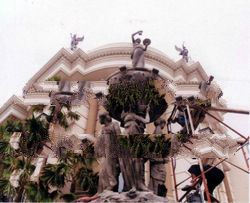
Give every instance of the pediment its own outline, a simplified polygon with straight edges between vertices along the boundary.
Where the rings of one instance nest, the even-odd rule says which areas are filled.
[[[54,76],[59,76],[63,79],[72,80],[93,80],[106,79],[107,76],[115,71],[121,66],[126,65],[129,69],[132,65],[130,56],[132,51],[132,45],[129,43],[119,43],[115,44],[110,44],[85,53],[81,48],[74,51],[63,48],[50,59],[28,82],[24,89],[27,90],[35,83],[45,81]],[[185,63],[182,59],[175,62],[162,52],[154,48],[150,47],[145,54],[146,68],[151,69],[155,68],[159,70],[161,75],[166,78],[175,80],[176,77],[182,77],[181,81],[186,81],[190,78],[197,78],[193,80],[207,80],[207,75],[200,64],[198,62],[190,64]],[[192,77],[188,76],[192,74]]]
[[[0,124],[4,122],[8,119],[10,119],[8,118],[22,120],[26,119],[26,118],[28,114],[27,108],[24,104],[22,99],[14,95],[0,108]]]

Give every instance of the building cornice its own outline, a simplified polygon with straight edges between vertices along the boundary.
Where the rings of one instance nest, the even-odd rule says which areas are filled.
[[[0,108],[0,123],[1,123],[6,120],[9,116],[13,116],[17,118],[22,120],[26,118],[28,114],[27,110],[27,106],[24,104],[23,99],[18,97],[14,95]]]
[[[73,51],[63,48],[57,53],[29,80],[24,88],[25,91],[30,88],[37,81],[45,79],[44,75],[48,72],[52,72],[56,74],[60,70],[64,72],[68,76],[72,75],[76,72],[79,72],[80,74],[84,74],[92,72],[110,67],[118,67],[124,63],[128,66],[131,62],[130,56],[132,52],[132,43],[117,43],[115,44],[109,44],[86,53],[80,49]],[[175,62],[162,52],[154,48],[150,47],[145,54],[146,64],[147,66],[147,60],[153,67],[158,65],[162,66],[162,71],[169,72],[167,71],[172,70],[172,72],[176,72],[178,69],[182,69],[186,75],[188,75],[195,71],[199,74],[201,79],[207,80],[207,75],[203,69],[199,62],[194,63],[190,65],[190,64],[185,63],[182,59],[176,62]],[[114,59],[107,60],[110,56]],[[107,61],[112,62],[107,64]],[[119,60],[121,61],[119,64]]]

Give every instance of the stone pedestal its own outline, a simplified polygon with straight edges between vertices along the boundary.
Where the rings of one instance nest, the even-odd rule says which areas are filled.
[[[169,202],[166,198],[160,197],[156,195],[153,194],[153,192],[149,192],[135,191],[130,190],[129,192],[125,192],[119,193],[105,190],[104,192],[99,195],[99,198],[93,201],[91,201],[91,203],[118,202],[126,203],[128,202],[132,203],[137,202],[152,202],[165,203]]]

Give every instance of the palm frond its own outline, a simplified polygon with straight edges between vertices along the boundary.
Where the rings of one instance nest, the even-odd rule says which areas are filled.
[[[15,193],[15,188],[13,187],[9,181],[10,180],[4,179],[0,179],[0,193],[1,193],[7,196],[8,197],[12,197],[14,196],[16,192]]]
[[[13,151],[13,150],[10,145],[9,142],[4,141],[0,141],[0,154],[4,155],[12,153],[10,152]]]
[[[70,111],[68,112],[67,113],[67,117],[72,120],[79,120],[80,119],[80,115],[79,114],[75,112]]]
[[[60,164],[52,165],[54,164],[49,164],[44,168],[42,173],[40,177],[40,181],[41,181],[45,184],[49,184],[52,186],[54,186],[60,188],[64,187],[65,182],[66,178],[68,175],[70,169],[68,165],[64,163],[58,163]]]
[[[21,132],[23,128],[23,126],[22,122],[14,120],[7,120],[7,122],[5,126],[5,130],[8,132],[12,133],[15,132]]]
[[[49,190],[48,186],[44,186],[43,184],[39,183],[30,182],[26,184],[25,189],[25,193],[28,200],[32,202],[49,202],[53,201],[57,198],[58,194],[58,192],[57,190],[50,193]]]
[[[41,105],[33,105],[31,111],[34,112],[38,113],[42,113],[46,105],[45,105],[39,104]]]

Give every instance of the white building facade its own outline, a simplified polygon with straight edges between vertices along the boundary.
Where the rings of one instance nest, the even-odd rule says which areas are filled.
[[[72,81],[72,90],[76,81],[89,81],[91,91],[95,93],[100,91],[106,92],[108,87],[106,80],[108,76],[117,71],[120,67],[125,65],[128,68],[132,68],[131,57],[132,45],[127,43],[120,43],[107,45],[88,52],[85,52],[80,49],[72,50],[63,48],[57,53],[29,80],[24,88],[23,96],[12,96],[0,109],[0,124],[5,122],[8,118],[15,118],[21,120],[25,120],[31,113],[31,106],[36,105],[50,105],[50,101],[49,92],[58,90],[58,85],[56,81],[50,81],[50,79],[56,76],[64,80],[68,80]],[[222,124],[207,115],[205,119],[199,126],[195,133],[199,134],[200,129],[208,128],[214,132],[213,138],[203,136],[200,140],[189,146],[193,151],[183,150],[182,154],[174,158],[167,163],[167,174],[166,185],[168,189],[167,198],[175,200],[177,194],[179,198],[183,193],[180,188],[185,185],[181,185],[175,188],[175,185],[189,176],[187,169],[198,160],[190,159],[196,155],[201,157],[209,156],[223,158],[229,158],[229,161],[248,171],[244,157],[240,150],[236,153],[237,143],[234,138],[230,137],[230,133]],[[152,70],[153,68],[159,70],[159,74],[166,80],[170,82],[165,98],[169,106],[164,116],[167,119],[170,114],[173,107],[171,104],[175,99],[175,97],[180,95],[184,97],[193,96],[201,97],[199,87],[200,82],[208,80],[208,76],[199,62],[191,62],[187,63],[182,59],[176,62],[172,60],[166,55],[158,50],[150,47],[145,54],[145,68]],[[59,128],[55,130],[60,138],[74,136],[80,142],[81,138],[88,135],[93,136],[97,136],[100,130],[100,125],[98,121],[98,114],[105,109],[94,99],[90,99],[80,105],[73,108],[80,116],[79,121],[72,121],[66,131]],[[249,191],[248,174],[245,172],[228,164],[221,164],[217,166],[225,172],[225,178],[222,184],[216,189],[216,198],[223,202],[249,202],[248,191]],[[209,96],[212,101],[212,105],[221,108],[226,108],[226,102],[222,99],[217,99],[220,89],[214,82]],[[223,121],[223,112],[209,112]],[[153,132],[153,124],[148,124],[147,129],[148,134]],[[35,181],[39,175],[39,168],[32,174]],[[148,174],[150,169],[146,163],[146,182],[148,182]],[[37,168],[41,167],[42,159],[37,159]],[[53,163],[53,157],[47,161]]]

